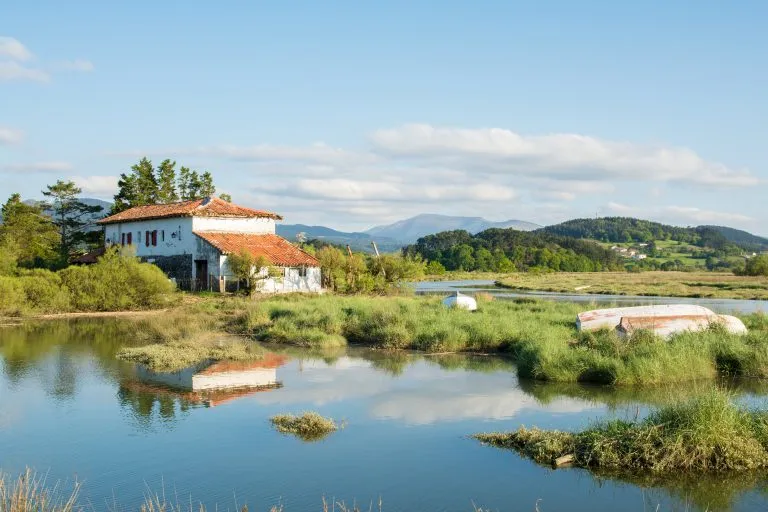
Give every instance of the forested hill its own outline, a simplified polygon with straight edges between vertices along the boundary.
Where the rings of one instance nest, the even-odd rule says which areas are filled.
[[[763,251],[768,250],[768,238],[757,236],[745,231],[723,226],[700,226],[702,227],[712,229],[720,233],[729,241],[745,249],[755,251]]]
[[[626,217],[607,217],[594,219],[588,218],[570,220],[562,223],[537,230],[537,233],[543,233],[560,236],[597,240],[602,242],[621,243],[627,243],[634,242],[647,243],[658,240],[673,240],[698,246],[719,249],[723,249],[730,243],[741,245],[736,242],[731,242],[719,228],[710,226],[688,227],[680,227],[663,224],[656,222]]]
[[[613,251],[606,249],[594,242],[559,236],[541,232],[528,232],[511,229],[492,228],[481,232],[475,235],[463,230],[448,231],[420,238],[415,244],[407,246],[404,250],[405,254],[421,256],[432,265],[438,264],[449,270],[482,271],[493,271],[504,272],[519,270],[541,269],[572,272],[610,270],[623,268],[620,259]]]

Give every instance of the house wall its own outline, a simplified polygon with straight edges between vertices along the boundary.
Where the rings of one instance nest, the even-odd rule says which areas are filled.
[[[186,217],[175,217],[166,219],[154,219],[150,220],[110,224],[105,227],[105,239],[108,245],[121,243],[123,233],[132,233],[132,245],[137,256],[141,257],[164,256],[172,256],[184,254],[194,254],[196,237],[192,234],[192,218]],[[158,230],[157,246],[151,245],[147,247],[145,243],[145,232]]]
[[[192,220],[192,229],[195,231],[213,231],[232,232],[256,234],[275,234],[275,220],[268,218],[242,218],[220,217],[194,217]]]
[[[320,292],[322,289],[321,270],[319,267],[306,267],[306,277],[300,276],[300,268],[280,267],[282,272],[282,277],[263,279],[259,281],[259,291],[266,293],[314,292]],[[221,275],[234,280],[234,276],[226,263],[227,255],[221,255],[220,262]],[[267,269],[263,269],[261,276],[267,275]]]

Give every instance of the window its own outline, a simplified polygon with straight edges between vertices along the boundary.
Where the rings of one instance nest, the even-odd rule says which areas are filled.
[[[298,269],[299,277],[307,277],[307,267],[301,267]]]
[[[126,245],[126,235],[127,234],[123,233],[121,235],[121,245]]]
[[[127,245],[132,245],[132,232],[128,232],[130,233],[127,233]]]
[[[150,246],[150,233],[149,231],[145,231],[145,246],[148,247]]]
[[[157,230],[153,230],[151,233],[151,240],[152,246],[157,246],[157,234],[158,234]]]
[[[165,235],[164,230],[161,230],[161,241],[165,242]]]

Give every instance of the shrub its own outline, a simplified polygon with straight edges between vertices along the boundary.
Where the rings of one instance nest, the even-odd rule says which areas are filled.
[[[37,269],[29,274],[18,278],[20,284],[25,294],[25,300],[27,307],[37,311],[52,312],[50,313],[67,311],[70,305],[68,289],[62,286],[62,279],[56,274],[46,270]]]
[[[25,308],[25,295],[24,290],[18,278],[4,276],[0,276],[0,312],[7,315],[16,315],[21,313]]]
[[[304,412],[301,416],[296,416],[291,414],[277,415],[269,419],[276,430],[281,433],[294,435],[305,441],[313,441],[320,440],[338,429],[338,427],[333,419],[324,417],[315,412]]]

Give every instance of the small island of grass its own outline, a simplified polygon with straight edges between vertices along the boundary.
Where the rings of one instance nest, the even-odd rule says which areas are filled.
[[[339,427],[333,419],[324,417],[315,412],[305,412],[298,416],[291,414],[276,415],[269,419],[275,429],[279,432],[285,434],[293,435],[305,441],[314,441],[321,440],[337,430]]]
[[[642,420],[633,422],[618,420],[602,422],[577,433],[521,428],[513,432],[478,434],[473,437],[484,443],[513,450],[542,464],[554,464],[559,460],[566,460],[576,466],[592,469],[599,472],[673,474],[677,472],[717,472],[768,469],[768,411],[754,411],[735,404],[727,392],[714,389],[697,397],[658,409]]]

